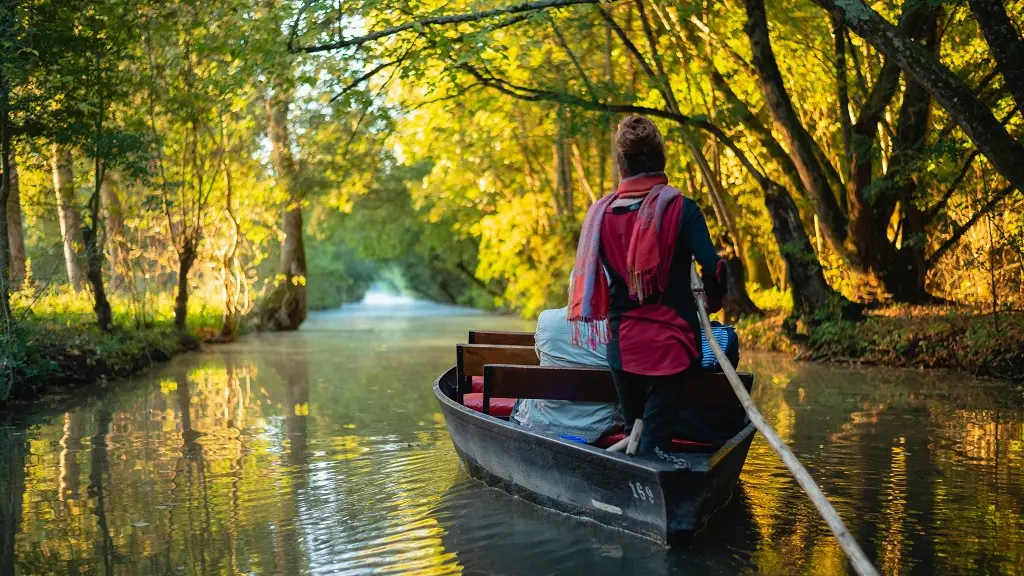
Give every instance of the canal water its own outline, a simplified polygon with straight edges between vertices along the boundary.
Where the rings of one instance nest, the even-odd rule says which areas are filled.
[[[299,333],[259,335],[176,359],[132,381],[39,403],[37,407],[0,416],[0,574],[461,574],[827,574],[850,572],[833,537],[761,437],[755,439],[735,496],[691,546],[673,549],[546,511],[469,480],[453,449],[430,387],[435,376],[454,363],[454,345],[472,328],[530,330],[529,322],[422,303],[385,300],[314,315]],[[1004,384],[973,379],[960,374],[804,364],[776,355],[745,354],[740,366],[756,374],[755,397],[767,417],[808,466],[876,565],[886,574],[1024,574],[1024,412],[1019,395]]]

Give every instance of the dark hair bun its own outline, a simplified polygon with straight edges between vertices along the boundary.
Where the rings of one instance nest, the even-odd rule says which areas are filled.
[[[640,116],[629,116],[620,122],[616,135],[615,143],[616,147],[615,154],[624,177],[646,172],[659,172],[664,170],[665,164],[665,152],[662,136],[656,125],[646,117]]]

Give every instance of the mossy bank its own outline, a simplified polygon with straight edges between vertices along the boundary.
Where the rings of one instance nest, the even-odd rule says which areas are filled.
[[[4,382],[0,387],[0,399],[25,400],[46,392],[71,388],[103,381],[124,378],[145,370],[178,354],[200,348],[200,340],[196,335],[175,331],[171,326],[158,326],[143,330],[129,330],[117,328],[110,332],[103,332],[93,325],[57,325],[50,323],[23,322],[0,338],[0,369]]]
[[[201,342],[219,334],[221,311],[197,298],[190,304],[189,321],[184,332],[172,327],[173,301],[169,298],[149,299],[143,307],[121,298],[113,298],[114,325],[111,331],[103,331],[97,326],[88,294],[65,291],[53,291],[41,294],[15,293],[12,327],[0,334],[0,402],[32,399],[44,393],[65,392],[86,385],[129,377],[182,353],[199,349]]]
[[[966,308],[948,307],[900,306],[869,311],[863,321],[830,320],[805,331],[800,339],[792,339],[784,335],[782,328],[784,316],[779,315],[757,320],[743,319],[736,324],[742,349],[791,353],[804,360],[884,365],[889,366],[958,369],[975,375],[1024,382],[1024,312],[1001,312],[995,316]]]

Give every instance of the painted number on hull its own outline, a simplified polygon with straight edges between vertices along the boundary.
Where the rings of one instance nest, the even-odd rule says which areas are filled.
[[[654,495],[651,489],[638,481],[629,481],[628,483],[633,494],[633,497],[641,500],[645,502],[654,503]]]

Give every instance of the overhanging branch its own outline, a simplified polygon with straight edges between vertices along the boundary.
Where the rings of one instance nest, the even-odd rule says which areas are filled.
[[[720,127],[704,119],[698,119],[684,114],[656,108],[626,104],[608,103],[595,100],[588,100],[571,94],[539,89],[518,85],[497,77],[469,63],[464,63],[459,66],[474,77],[478,83],[520,100],[534,102],[547,101],[572,105],[586,110],[624,114],[639,114],[671,120],[681,125],[696,128],[709,133],[731,150],[737,157],[740,162],[762,188],[768,187],[770,180],[756,168],[746,155]]]
[[[365,81],[369,79],[381,71],[388,67],[400,64],[404,58],[404,55],[400,58],[382,63],[360,76],[347,85],[330,99],[328,103],[333,103]]]
[[[293,52],[312,53],[331,51],[347,47],[357,46],[388,37],[410,30],[419,30],[431,26],[450,25],[480,21],[512,14],[519,14],[586,4],[600,4],[603,0],[538,0],[530,2],[524,2],[507,7],[467,13],[428,17],[383,29],[378,31],[333,42],[309,46],[294,46],[289,38],[289,50]]]

